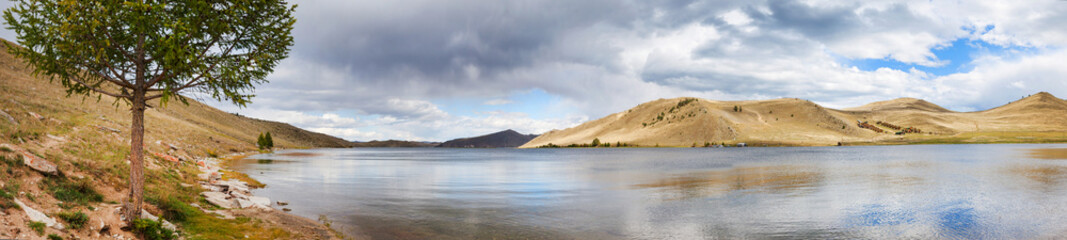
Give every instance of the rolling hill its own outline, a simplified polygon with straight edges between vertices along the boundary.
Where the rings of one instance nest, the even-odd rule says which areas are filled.
[[[706,144],[721,144],[746,143],[750,145],[789,146],[807,146],[861,144],[946,143],[1047,142],[1067,141],[1064,133],[1067,129],[1067,102],[1048,93],[1042,92],[991,110],[975,112],[955,112],[923,100],[911,98],[903,98],[872,103],[857,107],[841,109],[826,108],[809,101],[791,98],[756,101],[717,101],[694,98],[661,99],[641,104],[629,110],[617,113],[567,129],[550,131],[519,147],[528,148],[550,145],[565,145],[589,143],[594,139],[611,143],[621,142],[641,146],[702,146]],[[922,133],[894,134],[909,127]]]
[[[435,147],[462,148],[511,148],[518,147],[537,137],[537,135],[529,134],[531,135],[522,134],[510,129],[503,131],[476,137],[455,139],[442,143]]]

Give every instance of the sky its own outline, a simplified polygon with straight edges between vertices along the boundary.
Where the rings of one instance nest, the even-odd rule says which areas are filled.
[[[903,97],[920,98],[959,112],[989,109],[1043,90],[1064,98],[1067,94],[1067,48],[1067,1],[970,1],[728,0],[706,1],[672,0],[520,0],[510,1],[488,0],[310,0],[297,2],[293,50],[254,92],[254,102],[243,108],[203,98],[204,102],[223,110],[257,118],[283,122],[354,141],[397,139],[421,141],[441,141],[511,129],[527,134],[571,127],[660,98],[695,97],[716,100],[739,100],[789,98],[807,99],[828,107],[840,108]],[[14,39],[13,32],[3,30],[0,37]]]

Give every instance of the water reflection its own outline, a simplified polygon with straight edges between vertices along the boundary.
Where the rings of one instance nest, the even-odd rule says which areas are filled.
[[[747,192],[763,192],[781,194],[801,194],[813,192],[823,179],[823,174],[810,166],[786,165],[778,166],[760,166],[738,167],[725,170],[716,170],[692,173],[676,176],[672,176],[649,183],[637,184],[631,186],[636,189],[653,189],[659,192],[665,199],[678,200],[699,197],[715,197],[736,191]]]
[[[1036,149],[1027,149],[1027,157],[1041,159],[1067,159],[1067,148],[1040,148]]]
[[[238,167],[270,186],[256,193],[289,203],[295,214],[313,218],[325,213],[350,235],[379,239],[606,239],[808,238],[823,239],[978,239],[1057,238],[1067,231],[1067,161],[1051,161],[1065,145],[976,145],[794,148],[662,149],[322,149],[256,156]]]

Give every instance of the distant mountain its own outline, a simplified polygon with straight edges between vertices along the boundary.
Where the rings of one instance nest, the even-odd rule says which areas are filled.
[[[539,136],[534,134],[525,135],[510,129],[504,131],[476,137],[456,139],[444,142],[436,147],[462,148],[514,148],[522,145]]]
[[[352,142],[353,147],[434,147],[440,143],[434,142],[421,142],[411,141],[393,140],[389,140],[381,141],[373,140],[375,141],[363,142]]]

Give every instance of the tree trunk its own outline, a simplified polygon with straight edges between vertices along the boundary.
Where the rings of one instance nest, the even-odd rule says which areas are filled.
[[[135,90],[134,94],[132,113],[130,165],[130,171],[129,186],[130,190],[125,209],[125,215],[128,222],[132,222],[140,217],[142,211],[144,183],[144,146],[143,142],[144,132],[144,113],[146,108],[145,97],[145,93],[140,91]]]

